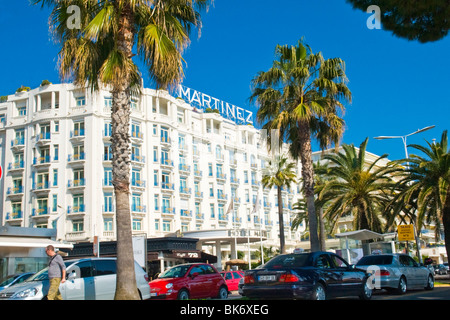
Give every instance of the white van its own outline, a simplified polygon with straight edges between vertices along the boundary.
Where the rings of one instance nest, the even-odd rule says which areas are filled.
[[[64,300],[110,300],[114,299],[116,284],[116,258],[87,258],[89,259],[65,260],[67,280],[60,285],[60,291]],[[0,292],[0,300],[4,299],[13,300],[40,300],[45,299],[49,288],[48,269],[47,267],[34,275],[22,283],[10,287]],[[137,286],[141,299],[150,299],[150,289],[146,272],[135,262],[135,270]]]

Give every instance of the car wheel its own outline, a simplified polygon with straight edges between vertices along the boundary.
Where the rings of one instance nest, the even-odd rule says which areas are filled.
[[[370,300],[372,297],[373,290],[369,284],[369,279],[371,278],[367,278],[364,285],[361,293],[359,297],[360,297],[361,300]]]
[[[325,288],[321,283],[317,283],[314,287],[313,289],[312,296],[311,295],[312,300],[326,300],[326,292]]]
[[[226,287],[222,286],[223,287],[220,287],[218,295],[218,299],[224,300],[228,298],[228,291]]]
[[[424,288],[427,290],[433,290],[434,288],[434,279],[432,275],[429,275],[428,277],[427,286]]]
[[[396,291],[399,294],[405,294],[407,290],[407,284],[406,280],[404,276],[402,276],[399,281],[399,283],[398,287]]]
[[[186,289],[182,289],[178,294],[178,300],[188,300],[189,298],[189,293]]]

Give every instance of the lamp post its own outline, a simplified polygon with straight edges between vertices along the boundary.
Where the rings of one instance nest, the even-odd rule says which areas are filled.
[[[402,139],[402,140],[404,147],[405,154],[407,161],[407,165],[409,169],[409,156],[407,148],[407,137],[426,131],[431,129],[435,127],[435,125],[431,125],[433,126],[428,126],[424,128],[420,129],[416,131],[403,136],[379,136],[374,138],[378,140],[391,139],[398,139],[398,138]],[[420,264],[422,261],[420,251],[419,239],[417,233],[415,232],[414,231],[415,235],[418,257]]]
[[[402,143],[403,142],[406,159],[409,159],[409,155],[407,149],[407,137],[426,131],[431,129],[435,127],[436,126],[432,125],[421,129],[419,129],[416,131],[403,136],[380,136],[373,138],[378,140],[391,139],[398,139],[398,138],[402,139]],[[408,165],[409,167],[409,162]]]

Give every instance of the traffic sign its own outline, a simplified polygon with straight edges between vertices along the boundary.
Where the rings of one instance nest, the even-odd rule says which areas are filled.
[[[414,241],[415,239],[414,230],[414,226],[411,224],[407,225],[398,225],[397,229],[398,239],[400,241]]]

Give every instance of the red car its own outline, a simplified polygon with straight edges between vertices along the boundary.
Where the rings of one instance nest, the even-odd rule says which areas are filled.
[[[244,272],[242,271],[222,271],[221,274],[225,280],[229,290],[231,291],[235,291],[238,290],[238,286],[240,279],[244,277]]]
[[[149,283],[151,299],[162,299],[173,300],[177,299],[182,300],[194,298],[203,298],[216,297],[225,300],[228,296],[228,288],[224,279],[212,265],[204,263],[191,263],[189,264],[183,264],[175,266],[160,274],[158,278]]]

